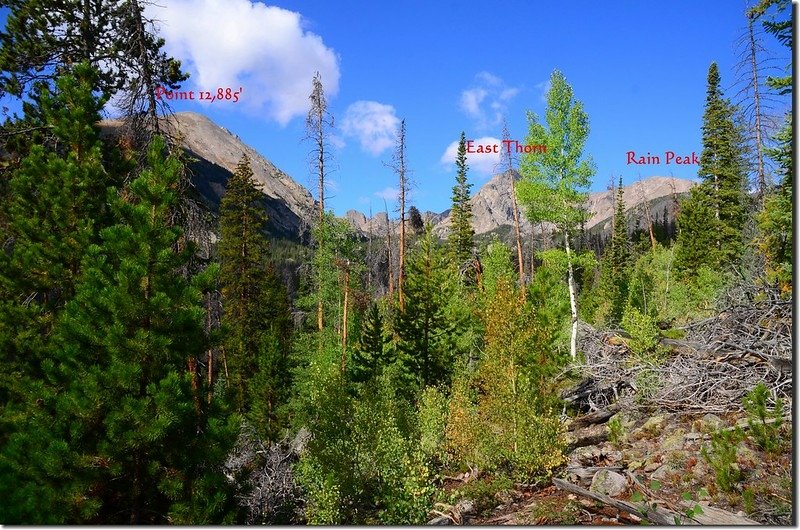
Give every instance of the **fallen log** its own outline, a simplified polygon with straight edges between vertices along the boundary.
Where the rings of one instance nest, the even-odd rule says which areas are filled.
[[[553,478],[552,482],[556,487],[597,501],[630,514],[644,517],[654,524],[659,525],[705,525],[724,526],[747,525],[760,525],[756,521],[718,508],[701,504],[702,513],[694,513],[690,519],[686,514],[676,512],[670,509],[658,507],[655,502],[644,502],[636,504],[593,492],[564,480]],[[687,510],[694,508],[698,503],[681,501],[681,506]]]
[[[704,513],[694,514],[692,518],[700,524],[705,525],[730,526],[743,525],[761,525],[757,521],[714,507],[701,504],[700,505]],[[681,505],[688,510],[699,504],[693,502],[681,501]]]
[[[599,444],[608,440],[609,436],[609,429],[604,425],[596,425],[575,432],[567,433],[566,435],[567,447],[566,451],[568,453],[578,448]]]
[[[639,505],[626,501],[615,499],[606,495],[596,493],[561,479],[553,478],[552,481],[555,486],[563,490],[583,496],[597,501],[630,514],[644,517],[654,524],[659,525],[694,524],[698,524],[689,519],[684,515],[673,511],[657,507],[650,503],[643,503]]]
[[[604,423],[620,410],[620,404],[615,403],[604,409],[577,417],[570,422],[567,427],[568,431],[573,431],[592,425]]]

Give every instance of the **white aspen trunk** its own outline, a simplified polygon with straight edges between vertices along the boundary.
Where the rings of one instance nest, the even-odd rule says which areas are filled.
[[[570,298],[570,303],[572,322],[571,330],[570,351],[571,357],[573,361],[576,359],[577,349],[577,328],[578,322],[576,298],[575,293],[574,278],[571,252],[568,235],[565,230],[564,239],[568,265],[568,287]]]

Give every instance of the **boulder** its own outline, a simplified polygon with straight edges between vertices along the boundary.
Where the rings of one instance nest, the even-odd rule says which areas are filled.
[[[590,491],[612,497],[618,496],[626,491],[627,487],[627,481],[625,477],[620,474],[613,471],[605,470],[601,470],[596,472],[592,480]]]

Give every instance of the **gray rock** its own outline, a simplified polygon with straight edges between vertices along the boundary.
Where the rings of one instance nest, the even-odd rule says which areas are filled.
[[[726,427],[726,423],[718,416],[712,413],[708,413],[701,418],[701,432],[713,432]]]
[[[474,502],[470,499],[463,499],[456,504],[455,509],[459,514],[465,515],[474,514],[475,510]]]
[[[627,481],[625,477],[613,471],[601,470],[594,474],[589,490],[594,492],[614,497],[623,493],[627,488]]]
[[[663,481],[668,478],[670,474],[673,474],[678,471],[670,464],[664,464],[657,469],[651,474],[651,478],[656,480]]]
[[[452,519],[446,516],[439,516],[427,522],[427,525],[452,525],[453,523]]]

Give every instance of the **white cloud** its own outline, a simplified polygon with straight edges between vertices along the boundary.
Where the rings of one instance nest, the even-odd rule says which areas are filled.
[[[341,126],[344,134],[357,138],[363,150],[375,156],[394,145],[400,120],[396,115],[393,106],[373,101],[358,101],[347,107]]]
[[[550,79],[541,82],[535,85],[535,88],[540,91],[540,102],[547,104],[547,93],[550,89],[551,85]]]
[[[480,106],[487,94],[486,90],[479,88],[464,90],[461,95],[461,108],[466,112],[468,116],[475,118],[480,118],[482,114]]]
[[[391,201],[396,200],[399,196],[399,189],[392,187],[388,187],[380,191],[374,193],[374,195],[382,199]]]
[[[492,137],[487,136],[476,139],[473,139],[473,150],[477,150],[479,145],[498,145],[498,153],[467,153],[467,158],[468,172],[473,172],[482,176],[487,176],[495,174],[500,166],[500,152],[502,148],[502,140]],[[454,165],[458,147],[458,141],[453,141],[446,149],[440,160],[442,164],[449,168]]]
[[[247,106],[250,112],[260,112],[284,126],[294,117],[305,115],[308,109],[312,78],[319,70],[327,98],[334,96],[338,93],[340,75],[338,55],[324,44],[321,37],[303,29],[303,17],[299,13],[249,0],[168,0],[163,8],[149,4],[146,14],[154,19],[166,41],[166,52],[182,61],[184,68],[190,72],[189,88],[216,93],[217,88],[243,89],[238,103],[211,103],[216,105]]]
[[[475,77],[476,81],[474,86],[462,91],[460,96],[459,105],[466,115],[473,119],[477,129],[484,130],[498,126],[506,113],[510,102],[519,92],[519,88],[508,86],[500,77],[484,71],[478,73]]]

